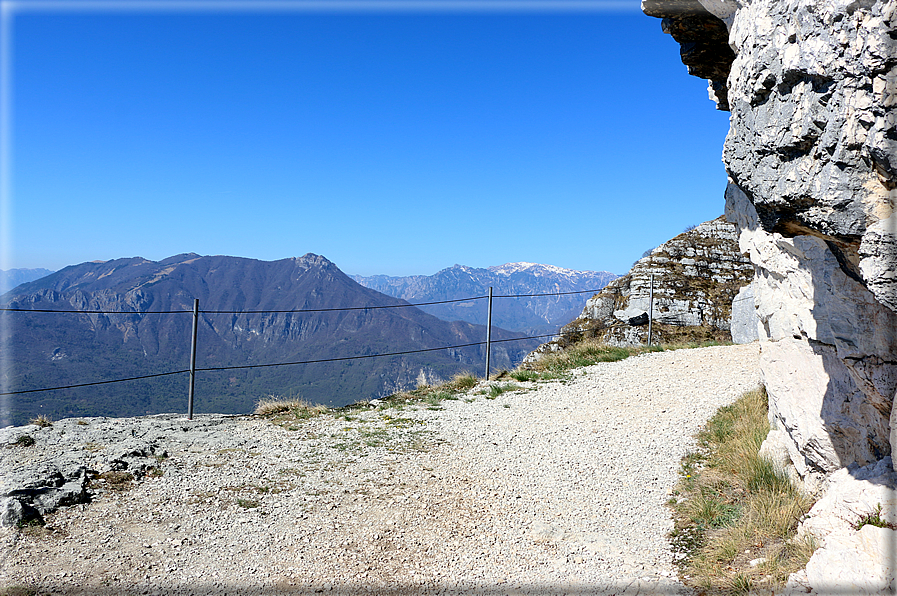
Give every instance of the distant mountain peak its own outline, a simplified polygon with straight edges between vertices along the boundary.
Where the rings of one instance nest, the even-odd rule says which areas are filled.
[[[597,291],[617,276],[607,272],[577,271],[554,266],[527,262],[514,262],[486,268],[478,268],[457,264],[429,276],[394,277],[382,276],[352,276],[360,284],[386,294],[412,302],[452,300],[485,294],[490,286],[496,294],[521,295]],[[508,329],[529,333],[553,332],[561,325],[572,320],[581,309],[586,296],[565,295],[549,298],[541,296],[532,300],[503,303],[494,315],[493,324]],[[423,306],[422,310],[445,320],[459,320],[479,324],[485,323],[486,309],[474,307],[472,303]]]
[[[590,272],[568,269],[551,265],[527,262],[514,262],[496,266],[489,267],[488,270],[499,275],[509,275],[520,272],[525,272],[532,273],[536,275],[547,274],[562,276],[579,276],[588,275]]]

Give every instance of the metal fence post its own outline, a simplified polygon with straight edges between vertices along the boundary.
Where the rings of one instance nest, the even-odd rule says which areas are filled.
[[[654,274],[651,274],[650,283],[649,306],[648,336],[648,346],[652,346],[652,334],[653,312],[653,302],[654,280]]]
[[[193,417],[194,390],[195,384],[196,358],[197,332],[198,326],[199,300],[194,298],[193,315],[192,337],[190,361],[190,372],[188,402],[188,419],[192,421]]]
[[[493,289],[490,285],[488,295],[487,323],[486,346],[486,361],[485,380],[489,381],[490,367],[491,341],[492,302]]]

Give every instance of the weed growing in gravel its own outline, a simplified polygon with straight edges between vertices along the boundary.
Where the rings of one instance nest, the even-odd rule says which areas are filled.
[[[255,508],[259,507],[259,503],[256,501],[247,499],[237,498],[237,505],[245,509]]]
[[[509,383],[504,385],[491,385],[489,389],[489,393],[486,397],[489,399],[494,399],[506,392],[514,391],[524,389],[520,386]]]
[[[109,471],[98,475],[96,478],[103,482],[103,485],[110,490],[121,491],[127,490],[133,487],[134,475],[128,472],[122,471]]]
[[[538,372],[531,370],[521,369],[510,372],[510,376],[516,380],[522,382],[537,381],[540,377]]]
[[[19,436],[16,440],[14,444],[18,446],[25,447],[30,447],[35,444],[35,440],[32,436],[23,434]]]
[[[36,425],[42,428],[48,427],[52,426],[52,422],[46,415],[40,415],[30,420],[28,424]]]
[[[681,462],[677,498],[668,502],[674,513],[675,526],[670,536],[674,551],[678,553],[682,574],[688,585],[714,593],[743,594],[755,589],[773,590],[785,582],[788,575],[804,566],[816,545],[809,542],[793,540],[797,523],[812,505],[811,501],[768,461],[758,456],[759,447],[769,431],[766,392],[761,389],[745,394],[732,405],[721,408],[697,435],[698,450],[685,456]],[[749,565],[755,559],[766,559],[762,564]]]

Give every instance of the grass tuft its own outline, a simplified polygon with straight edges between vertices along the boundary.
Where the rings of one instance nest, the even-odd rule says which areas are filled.
[[[317,405],[312,405],[304,400],[298,399],[281,399],[273,396],[259,400],[254,411],[255,415],[266,417],[279,414],[291,413],[300,418],[310,418],[315,416],[328,410],[327,406]]]
[[[99,475],[97,478],[103,481],[106,488],[116,491],[124,491],[133,487],[134,475],[128,472],[122,471],[108,471]]]
[[[785,583],[789,574],[805,566],[815,547],[811,540],[800,541],[794,538],[799,520],[813,506],[810,498],[805,495],[768,461],[758,455],[759,448],[769,431],[766,394],[763,388],[747,393],[732,405],[721,408],[697,435],[698,450],[682,459],[677,494],[681,497],[668,502],[674,513],[675,527],[669,538],[680,561],[681,573],[686,584],[701,590],[722,594],[747,594],[762,584],[765,590],[775,591]],[[763,565],[751,567],[748,562],[760,558],[768,559]]]
[[[14,444],[18,446],[26,447],[30,447],[35,445],[35,440],[32,436],[23,434],[19,436],[16,440]]]
[[[44,428],[52,426],[52,422],[47,416],[43,415],[39,415],[29,421],[30,424],[40,426],[38,427]]]
[[[519,369],[510,373],[510,376],[514,379],[520,382],[529,382],[538,380],[540,377],[539,373],[533,370]]]
[[[479,380],[470,372],[458,373],[447,383],[443,387],[444,389],[452,391],[465,391],[476,386]]]

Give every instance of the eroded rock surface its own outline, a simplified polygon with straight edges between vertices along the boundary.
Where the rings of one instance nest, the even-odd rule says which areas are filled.
[[[821,478],[844,465],[872,463],[890,454],[890,420],[897,380],[895,265],[895,170],[897,147],[897,53],[897,3],[893,0],[842,1],[782,0],[703,0],[697,2],[645,0],[647,14],[681,21],[689,14],[713,14],[728,27],[728,46],[734,52],[727,81],[727,101],[733,117],[722,155],[730,178],[726,216],[740,227],[740,245],[757,268],[755,299],[764,345],[763,370],[772,405],[772,422],[790,439],[789,455],[799,474],[817,485]],[[702,76],[690,63],[689,72]],[[710,63],[728,55],[720,52]]]
[[[648,341],[647,313],[651,302],[651,277],[654,276],[652,341],[658,343],[680,339],[683,334],[699,339],[729,339],[733,299],[742,287],[750,283],[755,271],[748,259],[739,252],[737,228],[720,217],[686,231],[652,250],[650,254],[635,263],[629,273],[611,282],[600,292],[588,300],[580,316],[562,329],[558,339],[543,345],[527,357],[527,361],[536,360],[545,354],[557,351],[584,335],[615,345],[642,345]],[[756,326],[756,316],[751,308],[745,316]]]
[[[0,449],[4,449],[0,461],[0,526],[17,526],[43,522],[45,516],[61,507],[88,503],[115,483],[106,483],[105,478],[116,478],[123,481],[142,478],[168,456],[168,450],[174,445],[187,448],[198,441],[215,443],[224,448],[240,448],[243,444],[233,439],[221,424],[235,417],[224,415],[200,415],[192,421],[181,415],[164,414],[133,419],[109,418],[65,419],[44,427],[33,425],[0,429]]]
[[[728,45],[732,52],[725,99],[732,116],[722,156],[730,179],[726,194],[726,217],[739,227],[739,245],[755,265],[754,302],[760,320],[761,370],[770,400],[770,420],[774,428],[762,450],[810,489],[834,501],[845,498],[834,481],[845,475],[857,480],[862,470],[882,468],[897,441],[897,413],[894,409],[897,374],[897,222],[894,212],[897,192],[897,0],[643,0],[645,12],[665,19],[684,22],[688,14],[713,14],[728,30]],[[892,530],[863,528],[839,539],[829,538],[807,569],[803,584],[818,592],[879,593],[894,590]],[[894,500],[889,497],[881,502],[887,516],[893,517]],[[712,64],[730,54],[722,51],[707,62]],[[893,479],[880,482],[893,495]],[[689,63],[689,73],[705,76]]]

